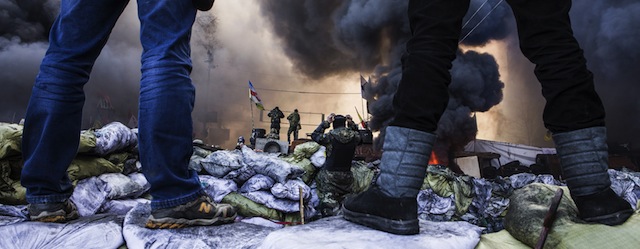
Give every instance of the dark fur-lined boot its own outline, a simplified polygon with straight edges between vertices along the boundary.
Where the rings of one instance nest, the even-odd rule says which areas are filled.
[[[622,224],[632,215],[633,211],[629,203],[619,196],[610,188],[611,184],[608,172],[608,148],[606,142],[606,127],[593,127],[573,131],[554,134],[553,138],[562,167],[562,174],[570,191],[572,197],[578,209],[580,217],[583,221],[598,223],[612,226]]]
[[[400,235],[410,235],[419,233],[419,224],[417,210],[417,196],[426,174],[426,169],[431,151],[436,138],[434,134],[407,128],[388,126],[386,131],[380,168],[380,174],[375,184],[364,192],[346,200],[343,207],[344,218],[350,221],[379,230]]]

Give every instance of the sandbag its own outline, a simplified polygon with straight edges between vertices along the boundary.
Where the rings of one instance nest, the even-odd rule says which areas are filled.
[[[288,180],[284,183],[275,183],[270,191],[275,197],[283,199],[287,199],[297,201],[299,201],[300,197],[300,189],[302,189],[302,198],[306,203],[310,199],[311,195],[311,190],[309,186],[302,181],[293,179],[295,180]]]
[[[2,159],[21,154],[21,142],[22,136],[23,126],[17,124],[1,123],[0,121],[0,159]]]
[[[204,169],[211,175],[219,178],[223,177],[233,170],[237,170],[243,166],[243,158],[239,151],[218,150],[214,152],[209,155],[204,159],[200,161],[200,163]]]
[[[267,190],[272,188],[275,183],[275,181],[271,178],[267,176],[259,174],[255,175],[249,179],[240,187],[239,192],[244,193],[262,190]]]
[[[640,230],[640,215],[636,212],[623,224],[616,226],[609,226],[598,224],[588,224],[578,218],[578,212],[567,188],[539,183],[533,183],[515,191],[511,197],[511,203],[505,219],[505,228],[512,236],[527,245],[533,247],[536,243],[552,198],[558,188],[563,188],[564,193],[557,211],[556,219],[546,241],[545,248],[569,248],[573,249],[584,248],[621,248],[626,249],[637,248],[640,243],[640,239],[637,235]]]
[[[317,168],[321,168],[324,164],[326,160],[326,147],[322,146],[320,146],[320,148],[309,158],[312,164]]]
[[[96,138],[96,145],[93,151],[95,153],[98,155],[104,156],[114,152],[123,150],[135,146],[137,143],[137,135],[129,128],[123,124],[118,122],[112,122],[95,131],[94,133]]]
[[[67,171],[69,177],[72,181],[76,181],[94,176],[98,176],[107,173],[117,173],[122,172],[123,166],[114,165],[114,164],[103,158],[88,156],[78,155],[72,162]]]
[[[131,178],[120,173],[109,173],[98,176],[98,179],[105,183],[105,190],[107,193],[107,198],[112,200],[117,199],[134,198],[139,196],[143,194],[146,190],[142,186],[133,180]]]
[[[244,163],[251,167],[257,173],[261,174],[266,175],[273,178],[277,182],[283,183],[288,179],[293,179],[301,176],[304,174],[304,170],[301,168],[274,157],[267,155],[264,153],[257,153],[251,149],[246,146],[242,146],[242,152],[244,160]]]
[[[257,203],[265,205],[267,207],[286,213],[297,212],[300,210],[299,201],[290,200],[277,198],[272,194],[268,191],[254,191],[256,192],[242,193],[240,194],[248,198]]]
[[[91,177],[78,181],[75,187],[72,195],[70,199],[76,206],[78,210],[79,215],[83,217],[93,215],[97,213],[101,207],[108,199],[109,192],[106,189],[106,184],[97,177]]]
[[[230,193],[235,192],[238,190],[236,183],[231,180],[217,178],[213,176],[204,175],[200,175],[199,178],[202,184],[205,191],[208,195],[212,197],[215,202],[221,202],[224,197],[225,196]]]

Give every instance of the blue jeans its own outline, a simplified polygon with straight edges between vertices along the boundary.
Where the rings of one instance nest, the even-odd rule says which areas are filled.
[[[25,162],[20,181],[27,190],[27,202],[32,203],[62,202],[71,196],[73,188],[66,171],[78,150],[83,106],[85,98],[83,87],[87,82],[95,61],[106,42],[115,24],[129,0],[62,0],[60,13],[51,29],[50,43],[34,85],[25,120],[22,149]],[[152,209],[173,207],[195,199],[204,192],[196,173],[187,167],[192,151],[192,123],[191,114],[194,105],[195,89],[189,76],[192,68],[190,42],[191,30],[197,11],[190,0],[155,0],[151,1],[138,1],[138,13],[141,25],[140,38],[143,47],[141,73],[139,111],[139,149],[143,172],[151,185]]]

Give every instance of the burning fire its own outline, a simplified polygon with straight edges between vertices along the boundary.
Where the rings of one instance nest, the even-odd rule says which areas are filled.
[[[439,160],[437,155],[436,155],[435,151],[432,151],[431,154],[428,164],[429,165],[437,165],[441,164],[441,160]]]

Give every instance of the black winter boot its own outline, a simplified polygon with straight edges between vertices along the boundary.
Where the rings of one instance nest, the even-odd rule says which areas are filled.
[[[433,144],[436,138],[433,134],[407,128],[390,126],[386,128],[385,140],[383,146],[383,153],[380,166],[380,174],[375,184],[364,192],[352,198],[346,199],[343,206],[344,218],[350,221],[379,230],[400,235],[410,235],[419,233],[419,224],[417,210],[417,196],[426,174],[426,169]]]
[[[610,187],[611,183],[608,172],[608,148],[606,142],[606,127],[593,127],[573,131],[554,134],[553,138],[562,167],[562,174],[565,180],[582,219],[588,222],[593,222],[608,225],[618,225],[623,223],[630,217],[633,212],[629,203],[616,194]]]

